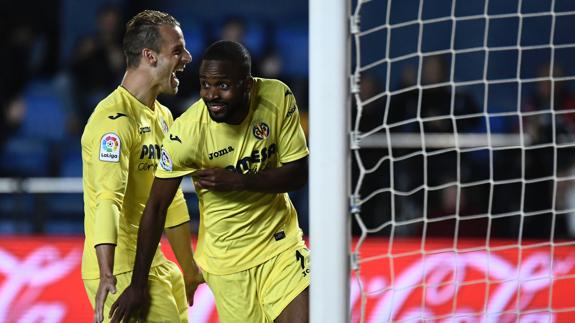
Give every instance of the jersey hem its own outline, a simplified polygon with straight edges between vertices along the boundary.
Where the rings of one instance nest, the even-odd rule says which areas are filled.
[[[83,271],[81,274],[81,279],[86,280],[99,279],[100,275],[99,273],[99,269],[96,271],[91,270],[86,272]],[[117,271],[115,269],[113,273],[114,276],[128,272],[132,272],[134,270],[134,266],[133,264],[130,266],[124,266],[120,267]],[[158,262],[153,262],[150,267],[151,268],[155,267],[159,265],[165,264],[166,262],[170,262],[170,260],[164,257],[162,257],[164,258],[157,261]]]
[[[279,248],[274,252],[269,254],[267,257],[257,261],[250,262],[242,266],[240,266],[230,271],[214,271],[210,268],[205,266],[205,263],[203,263],[202,257],[197,258],[196,262],[202,270],[212,275],[219,275],[217,276],[233,274],[239,272],[244,271],[257,266],[263,263],[285,251],[304,241],[296,237],[293,242],[289,244],[285,244],[283,248]]]

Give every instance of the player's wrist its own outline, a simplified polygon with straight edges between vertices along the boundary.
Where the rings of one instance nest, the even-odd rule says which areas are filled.
[[[197,271],[189,273],[184,273],[184,280],[187,282],[203,282],[203,276],[199,270],[197,270]]]
[[[131,287],[138,290],[143,291],[147,289],[148,285],[148,278],[146,274],[144,277],[140,277],[139,273],[133,272],[132,278],[130,284]]]
[[[147,290],[148,286],[148,282],[133,281],[130,283],[130,287],[135,290],[139,292],[143,292]]]
[[[237,191],[241,191],[246,190],[249,186],[250,175],[241,175],[240,177],[239,175],[239,180],[237,182],[236,189]]]

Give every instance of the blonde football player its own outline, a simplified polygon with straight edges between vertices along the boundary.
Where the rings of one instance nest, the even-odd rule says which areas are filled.
[[[95,311],[94,322],[110,321],[108,315],[112,304],[117,298],[116,290],[123,291],[130,282],[135,255],[139,223],[161,155],[161,143],[173,122],[171,112],[156,100],[159,93],[177,94],[179,82],[176,76],[192,58],[187,50],[179,23],[170,15],[162,12],[147,10],[138,14],[127,23],[123,46],[127,67],[124,77],[120,86],[97,105],[84,130],[82,138],[83,182],[85,209],[85,240],[82,264],[82,276],[87,293]],[[193,259],[190,241],[189,218],[187,207],[181,190],[176,187],[175,196],[168,210],[164,227],[173,250],[184,272],[184,278],[177,265],[165,258],[156,242],[153,248],[150,274],[148,311],[140,317],[146,321],[187,322],[188,303],[186,297],[191,301],[196,287],[204,281]]]

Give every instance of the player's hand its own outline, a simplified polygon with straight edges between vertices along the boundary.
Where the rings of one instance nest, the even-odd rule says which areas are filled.
[[[101,276],[100,281],[96,295],[95,302],[95,308],[94,323],[100,323],[104,320],[104,315],[103,310],[106,299],[109,293],[116,294],[116,278],[112,275],[107,276]]]
[[[244,176],[240,174],[221,168],[210,168],[200,170],[192,174],[194,179],[194,184],[196,188],[202,188],[219,191],[237,191],[242,190],[243,184]]]
[[[142,289],[129,285],[112,306],[110,310],[109,316],[111,319],[111,323],[128,322],[131,318],[135,318],[139,321],[144,322],[150,305],[150,297],[147,288]]]
[[[186,294],[189,305],[191,306],[193,305],[194,297],[195,292],[200,284],[205,283],[203,276],[197,267],[191,274],[187,275],[184,273],[185,286],[186,290]]]

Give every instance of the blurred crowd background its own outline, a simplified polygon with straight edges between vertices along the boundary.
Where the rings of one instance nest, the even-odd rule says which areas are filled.
[[[159,101],[171,109],[175,118],[199,98],[198,68],[202,52],[212,42],[221,38],[244,42],[253,56],[253,75],[281,79],[293,89],[302,113],[303,123],[307,130],[308,26],[307,1],[298,0],[271,5],[264,1],[108,1],[48,0],[31,2],[3,1],[0,5],[0,35],[3,44],[0,54],[4,62],[0,78],[0,177],[23,179],[31,177],[79,178],[82,174],[80,138],[85,124],[96,104],[120,84],[125,67],[121,44],[126,21],[142,9],[166,10],[180,21],[193,61],[180,76],[180,91],[176,97],[160,97]],[[0,233],[23,233],[74,234],[83,232],[83,204],[81,192],[73,193],[29,194],[16,188],[16,192],[0,194]],[[294,200],[300,210],[303,223],[307,228],[307,191],[294,192]],[[194,194],[186,194],[192,214],[197,221],[197,203]]]
[[[421,34],[418,22],[418,0],[393,1],[391,24],[399,27],[371,33],[359,47],[363,65],[382,59],[388,52],[393,61],[362,73],[359,97],[367,101],[359,120],[359,131],[384,133],[383,120],[391,133],[482,133],[517,134],[530,140],[526,148],[490,150],[485,147],[466,151],[405,148],[393,150],[394,164],[379,161],[389,157],[389,149],[367,149],[360,152],[367,168],[379,165],[375,172],[365,177],[360,190],[364,197],[379,189],[391,187],[398,195],[382,192],[364,204],[362,219],[371,228],[382,227],[396,214],[394,221],[441,218],[456,214],[471,218],[455,228],[452,219],[423,228],[421,222],[397,229],[406,235],[420,235],[423,229],[431,235],[446,235],[485,236],[487,231],[498,237],[516,238],[521,234],[528,238],[575,237],[575,223],[571,209],[575,209],[575,195],[571,179],[575,122],[575,76],[573,23],[575,6],[572,2],[557,0],[555,11],[566,13],[556,18],[555,30],[551,31],[550,1],[523,1],[522,14],[541,13],[521,20],[516,14],[518,1],[490,1],[490,14],[504,16],[490,21],[486,44],[491,48],[509,48],[491,52],[484,51],[486,20],[482,17],[458,21],[449,19],[426,23]],[[180,91],[177,96],[159,98],[177,117],[198,98],[197,69],[203,49],[214,40],[231,39],[244,43],[252,53],[253,75],[281,79],[291,87],[297,99],[306,133],[308,129],[308,2],[304,0],[273,2],[264,0],[224,1],[47,0],[29,2],[5,1],[0,4],[0,36],[2,40],[0,86],[0,177],[22,179],[32,177],[81,178],[80,135],[94,105],[119,85],[125,67],[121,44],[125,21],[142,9],[166,10],[180,21],[193,60],[180,77]],[[81,234],[83,230],[83,205],[81,192],[32,194],[17,189],[0,194],[0,233]],[[362,31],[381,25],[386,17],[387,1],[370,1],[362,14]],[[451,0],[425,1],[421,20],[451,17]],[[292,194],[304,232],[308,230],[308,187]],[[482,16],[485,1],[458,1],[456,16]],[[197,221],[197,206],[194,194],[186,194],[192,215]],[[514,79],[518,74],[528,82],[504,81],[487,86],[482,80]],[[485,217],[475,221],[480,214],[501,214],[488,224]],[[421,60],[414,54],[419,50],[425,53],[438,52]],[[452,88],[450,79],[467,84]],[[391,97],[379,95],[386,89],[393,92]],[[415,88],[415,83],[429,87],[421,91]],[[452,45],[457,52],[441,52]],[[393,167],[394,180],[391,184],[389,167]],[[316,107],[331,114],[331,107]],[[518,43],[527,48],[519,55]],[[483,70],[488,55],[489,71]],[[359,171],[354,163],[354,181]],[[380,234],[390,234],[389,225]],[[458,186],[455,181],[474,184]],[[551,83],[549,75],[559,79]],[[553,56],[554,68],[549,65]]]
[[[480,244],[491,238],[503,238],[518,241],[533,239],[540,241],[556,241],[575,237],[575,184],[574,177],[575,137],[575,34],[575,1],[413,1],[371,2],[363,4],[359,10],[361,31],[356,37],[354,66],[361,68],[358,93],[354,101],[354,124],[359,133],[382,135],[380,141],[411,134],[411,145],[359,150],[353,163],[354,186],[363,202],[358,220],[369,234],[376,234],[423,237],[475,237]],[[392,28],[380,28],[386,20]],[[360,233],[359,226],[354,226],[354,232]],[[387,3],[392,11],[388,16]]]

